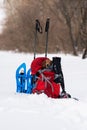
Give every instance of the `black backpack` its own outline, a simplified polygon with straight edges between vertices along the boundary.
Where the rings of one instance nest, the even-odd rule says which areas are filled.
[[[55,77],[54,81],[57,83],[60,83],[61,85],[62,91],[65,92],[64,78],[61,66],[61,58],[59,57],[53,57],[52,64],[53,62],[53,68],[52,66],[54,73],[55,71]]]

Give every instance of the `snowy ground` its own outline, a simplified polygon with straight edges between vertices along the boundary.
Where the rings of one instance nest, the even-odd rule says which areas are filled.
[[[33,58],[33,54],[22,54],[24,53],[19,54],[11,52],[8,52],[0,51],[0,74],[1,72],[0,81],[0,130],[51,130],[87,130],[87,59],[82,61],[81,57],[72,57],[74,56],[59,54],[61,55],[54,55],[50,54],[47,56],[51,59],[54,56],[61,56],[62,60],[62,66],[64,74],[66,87],[66,91],[72,95],[73,97],[77,97],[81,101],[76,101],[72,99],[52,99],[43,94],[42,95],[32,94],[31,95],[27,94],[17,94],[16,91],[16,85],[15,76],[16,68],[23,62],[25,62],[27,66],[27,70],[28,69]]]

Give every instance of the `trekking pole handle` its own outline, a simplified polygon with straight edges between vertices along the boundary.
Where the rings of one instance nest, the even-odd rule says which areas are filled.
[[[45,28],[45,32],[48,32],[49,28],[50,19],[48,17],[47,19]]]
[[[48,18],[47,17],[45,29],[46,35],[46,44],[45,53],[45,57],[47,57],[48,45],[48,35],[49,25],[50,19]]]
[[[38,19],[36,19],[36,31],[38,31],[38,23],[39,23]]]

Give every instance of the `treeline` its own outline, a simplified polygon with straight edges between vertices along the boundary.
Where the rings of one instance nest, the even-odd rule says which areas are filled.
[[[49,42],[48,49],[49,53],[59,53],[57,52],[71,53],[75,55],[78,55],[78,53],[83,51],[84,48],[87,48],[87,0],[39,0],[16,0],[18,1],[12,0],[4,0],[7,16],[6,23],[3,32],[0,36],[0,49],[23,51],[24,52],[32,52],[35,39],[35,21],[37,18],[40,22],[43,29],[43,33],[41,34],[38,33],[37,46],[36,45],[37,52],[42,53],[44,52],[45,48],[45,43],[46,37],[44,29],[45,29],[45,23],[47,18],[50,18],[49,38]]]

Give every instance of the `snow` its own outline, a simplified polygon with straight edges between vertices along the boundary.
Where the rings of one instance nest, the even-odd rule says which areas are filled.
[[[78,101],[71,99],[55,99],[49,98],[45,95],[43,94],[39,95],[35,94],[24,94],[16,93],[16,86],[15,73],[17,68],[21,63],[25,62],[27,66],[27,70],[29,69],[31,61],[33,60],[33,54],[17,53],[12,52],[0,51],[0,74],[1,72],[0,81],[0,130],[52,130],[87,130],[87,78],[87,59],[83,60],[82,61],[81,56],[77,57],[71,56],[72,55],[54,54],[47,54],[50,59],[54,56],[60,56],[62,59],[62,67],[64,75],[65,80],[66,90],[69,93],[74,97],[80,98],[79,99],[79,101]],[[38,56],[44,56],[44,54],[38,54]]]

